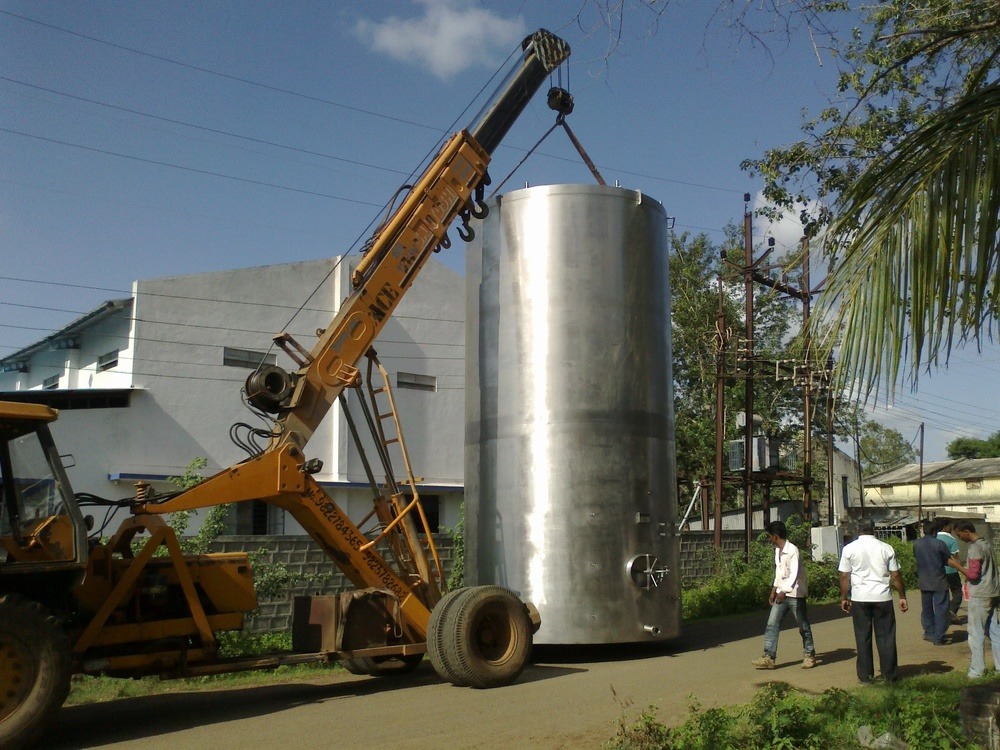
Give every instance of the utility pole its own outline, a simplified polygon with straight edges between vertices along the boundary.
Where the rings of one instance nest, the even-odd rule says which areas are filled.
[[[744,437],[744,470],[743,477],[745,504],[745,526],[746,556],[748,561],[753,540],[753,434],[754,424],[753,373],[754,339],[753,308],[753,269],[754,263],[752,241],[752,218],[749,208],[750,193],[744,193],[744,253],[745,285],[745,348],[746,364],[745,397],[744,406],[746,417]]]
[[[804,478],[803,491],[803,511],[808,522],[812,523],[812,446],[811,442],[812,428],[812,395],[811,336],[809,326],[811,301],[809,243],[808,236],[803,236],[800,246],[803,256],[802,285],[805,293],[801,298],[803,306],[803,329],[805,333],[805,357],[806,379],[804,393],[804,459],[803,474]]]
[[[810,286],[809,264],[809,236],[802,237],[803,270],[802,289],[796,288],[783,281],[772,278],[761,271],[758,266],[773,249],[773,237],[770,241],[770,247],[757,261],[753,261],[750,255],[750,223],[749,214],[745,214],[744,231],[747,257],[744,272],[748,279],[748,300],[752,300],[750,280],[779,291],[788,296],[801,302],[803,306],[803,322],[806,359],[804,365],[805,373],[801,383],[804,391],[803,483],[803,514],[811,523],[812,517],[812,439],[812,390],[813,380],[811,361],[811,343],[808,329],[812,292]],[[748,318],[752,315],[752,307],[748,301]],[[752,374],[748,354],[748,379]],[[752,331],[752,323],[748,320],[748,331]],[[747,201],[749,196],[745,194]]]
[[[828,485],[828,503],[827,512],[829,525],[835,525],[834,480],[834,400],[830,386],[829,379],[827,379],[825,392],[827,425]]]
[[[922,502],[923,476],[924,452],[924,422],[921,422],[919,427],[920,435],[920,459],[919,468],[918,491],[918,519],[923,521]]]
[[[724,289],[721,273],[718,278],[718,304],[716,325],[717,357],[716,392],[716,440],[714,502],[714,545],[717,550],[722,549],[722,512],[723,490],[723,455],[725,444],[725,400],[724,396],[725,382],[725,357],[727,342],[724,303]]]

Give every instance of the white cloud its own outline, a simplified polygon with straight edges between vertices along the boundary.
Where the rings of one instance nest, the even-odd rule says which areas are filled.
[[[754,224],[754,235],[757,239],[771,237],[775,238],[775,255],[779,257],[789,254],[793,254],[798,250],[803,234],[803,226],[800,219],[801,205],[793,211],[786,212],[778,219],[774,220],[761,216],[756,216]],[[810,201],[805,207],[808,213],[813,216],[818,215],[819,205],[817,201]],[[755,198],[755,209],[759,209],[768,205],[762,193],[758,193]]]
[[[467,0],[415,0],[422,9],[422,15],[414,18],[390,17],[381,22],[361,21],[356,26],[357,34],[375,50],[386,54],[398,60],[424,66],[439,78],[447,79],[466,69],[477,65],[494,66],[500,63],[526,34],[523,18],[505,19]]]

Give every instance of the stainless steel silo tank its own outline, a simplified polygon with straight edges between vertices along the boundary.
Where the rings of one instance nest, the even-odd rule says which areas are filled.
[[[672,391],[667,218],[661,204],[636,191],[597,185],[552,185],[515,190],[494,201],[467,254],[466,427],[466,581],[471,584],[495,583],[507,586],[537,606],[543,622],[534,642],[552,644],[630,643],[673,638],[680,632],[679,542],[675,534],[677,495]]]

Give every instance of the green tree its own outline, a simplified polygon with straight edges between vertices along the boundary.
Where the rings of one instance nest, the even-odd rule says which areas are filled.
[[[858,438],[859,461],[863,475],[867,477],[903,464],[912,463],[918,456],[918,450],[897,431],[872,420],[865,420],[861,425]]]
[[[1000,430],[984,439],[961,437],[952,441],[946,446],[947,454],[951,459],[967,458],[974,459],[1000,457]]]
[[[726,439],[739,439],[734,416],[744,408],[744,381],[740,376],[745,363],[739,354],[740,342],[744,335],[744,285],[737,266],[722,261],[724,252],[730,257],[740,257],[742,241],[735,227],[730,227],[726,241],[720,246],[714,245],[705,235],[691,236],[685,233],[674,237],[670,262],[673,369],[678,472],[692,482],[702,475],[714,475],[715,449],[716,382],[720,340],[717,327],[720,301],[719,280],[722,276],[723,333],[727,341],[724,364],[726,383],[724,398]],[[755,291],[755,412],[763,417],[766,433],[786,438],[801,427],[801,398],[792,382],[775,380],[775,360],[788,360],[798,355],[787,346],[795,314],[794,308],[774,294],[757,287]]]
[[[811,235],[826,226],[826,243],[835,260],[817,311],[831,324],[824,346],[840,345],[838,368],[840,382],[859,386],[866,394],[905,380],[915,385],[920,371],[947,361],[953,345],[968,342],[980,343],[997,329],[997,305],[1000,300],[1000,148],[1000,4],[969,0],[896,0],[874,4],[771,0],[771,11],[791,8],[813,28],[838,19],[860,17],[862,22],[845,41],[826,36],[841,67],[838,100],[803,126],[804,139],[744,163],[744,167],[765,177],[765,194],[779,211],[820,200],[819,213],[803,210],[802,217]]]
[[[183,551],[187,554],[203,554],[208,552],[212,541],[226,531],[226,523],[230,505],[220,505],[211,508],[205,513],[198,531],[192,536],[185,536],[193,515],[193,511],[180,511],[170,514],[168,521],[178,537]],[[167,477],[169,481],[181,490],[186,490],[202,482],[204,478],[199,472],[207,466],[207,459],[199,456],[190,462],[181,476]]]

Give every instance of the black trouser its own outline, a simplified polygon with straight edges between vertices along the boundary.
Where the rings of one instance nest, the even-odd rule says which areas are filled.
[[[898,671],[895,630],[895,617],[893,600],[881,602],[864,602],[852,601],[851,606],[857,653],[857,677],[862,682],[870,682],[874,676],[874,666],[872,644],[873,631],[874,639],[879,656],[881,675],[888,683],[898,680]]]
[[[958,572],[945,574],[950,592],[950,604],[949,609],[952,614],[957,614],[963,600],[963,594],[961,577]]]

